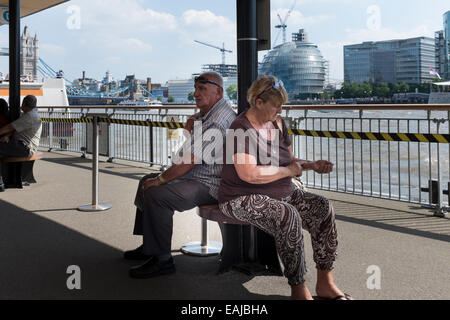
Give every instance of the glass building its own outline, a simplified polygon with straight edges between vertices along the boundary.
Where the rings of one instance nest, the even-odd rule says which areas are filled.
[[[420,84],[428,82],[432,80],[432,76],[429,72],[429,68],[435,68],[436,53],[435,52],[435,39],[423,37],[409,39],[372,42],[365,42],[361,44],[350,45],[344,46],[344,81],[352,83],[360,83],[367,82],[378,83],[382,82],[397,83],[403,82],[413,84]]]
[[[436,65],[436,69],[435,69],[442,78],[445,74],[444,69],[445,71],[445,45],[444,32],[445,31],[442,30],[435,32],[435,49]]]
[[[446,80],[450,80],[450,11],[447,11],[444,15],[444,51],[445,49],[444,58],[444,77]]]
[[[316,45],[307,41],[307,36],[303,29],[299,29],[299,33],[292,34],[292,42],[288,42],[277,46],[266,54],[259,68],[259,73],[264,74],[273,75],[282,80],[289,95],[290,99],[300,99],[316,97],[322,93],[324,89],[325,75],[325,62],[320,51]]]

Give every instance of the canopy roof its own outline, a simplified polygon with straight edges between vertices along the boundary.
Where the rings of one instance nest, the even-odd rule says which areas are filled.
[[[434,84],[438,86],[450,86],[450,81],[445,81],[447,82],[437,82],[432,84]]]
[[[23,17],[36,13],[57,5],[66,2],[70,0],[21,0],[20,16]],[[7,6],[9,5],[9,0],[0,0],[0,5]]]

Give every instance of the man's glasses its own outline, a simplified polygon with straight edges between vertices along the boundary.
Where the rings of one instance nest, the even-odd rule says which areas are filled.
[[[196,76],[194,79],[195,83],[199,82],[199,83],[203,84],[207,84],[207,83],[215,85],[219,87],[222,87],[219,84],[202,76]]]

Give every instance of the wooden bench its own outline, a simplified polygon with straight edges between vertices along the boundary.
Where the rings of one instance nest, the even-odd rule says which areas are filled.
[[[23,188],[24,185],[28,185],[32,183],[36,183],[33,172],[34,163],[35,161],[43,158],[43,152],[37,152],[31,156],[25,157],[12,157],[4,158],[0,159],[4,163],[8,165],[3,166],[4,172],[4,178],[5,187],[10,188]],[[17,181],[16,176],[20,176],[21,177],[20,181]],[[12,169],[10,169],[12,165]]]
[[[215,205],[207,205],[199,207],[198,215],[205,219],[218,222],[221,231],[223,244],[222,250],[220,254],[221,258],[220,266],[218,272],[219,273],[227,271],[233,267],[245,273],[250,274],[255,273],[252,271],[269,271],[275,274],[281,275],[282,273],[273,237],[253,227],[249,224],[229,217],[222,214],[217,204]],[[257,257],[255,262],[253,260],[251,251],[253,251],[252,244],[250,237],[252,227],[256,232],[256,248],[255,252]],[[255,268],[256,264],[260,267]]]

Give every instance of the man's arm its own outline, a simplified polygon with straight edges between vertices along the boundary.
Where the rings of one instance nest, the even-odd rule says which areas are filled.
[[[191,155],[191,161],[187,163],[174,164],[156,178],[150,178],[145,181],[142,186],[142,192],[144,193],[148,188],[161,185],[176,179],[186,174],[196,165],[194,161],[195,159],[193,155]]]
[[[8,124],[0,128],[0,136],[7,134],[11,134],[14,133],[15,129],[11,124]]]

